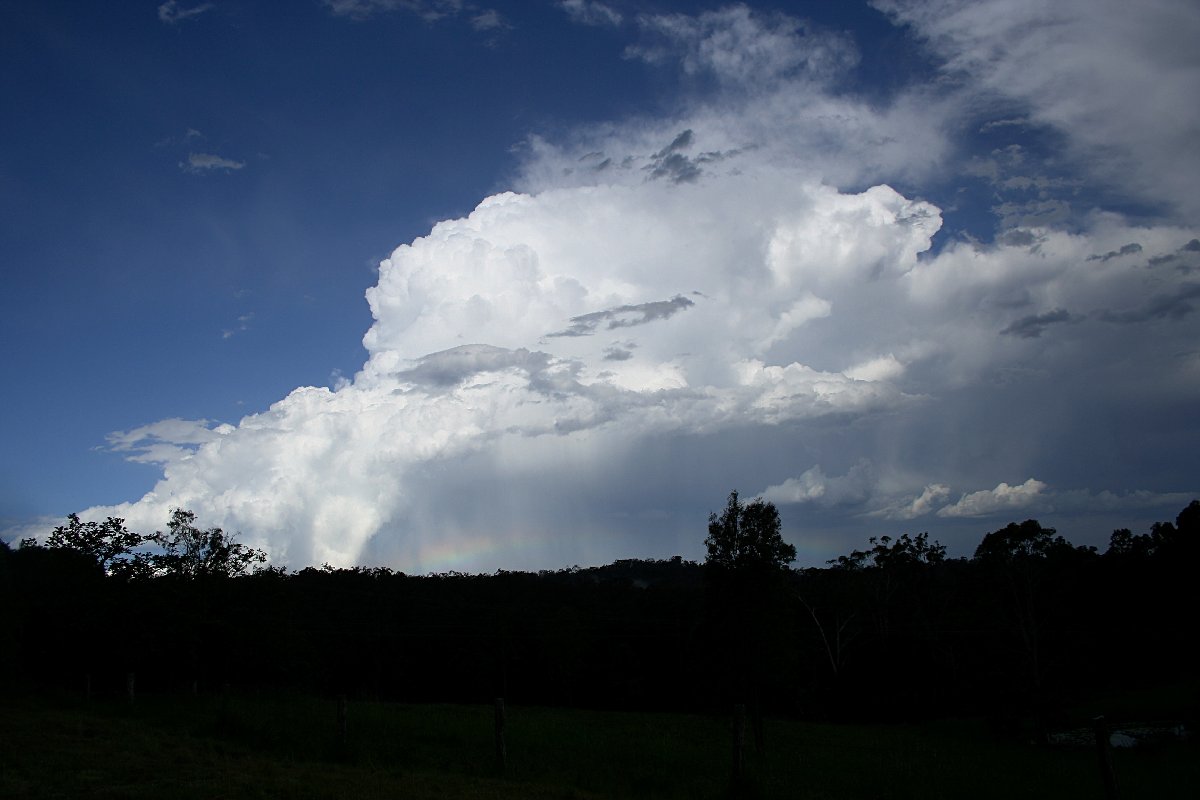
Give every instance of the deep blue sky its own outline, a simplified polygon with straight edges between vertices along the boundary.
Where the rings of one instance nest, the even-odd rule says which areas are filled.
[[[430,568],[461,563],[476,568],[677,552],[730,487],[775,498],[788,518],[812,519],[815,552],[843,552],[873,532],[939,527],[968,539],[1020,515],[1060,515],[1059,524],[1086,531],[1168,517],[1200,483],[1187,448],[1197,440],[1194,291],[1196,205],[1184,190],[1196,173],[1196,112],[1179,108],[1198,71],[1196,57],[1176,41],[1197,23],[1187,4],[1153,3],[1135,31],[1118,8],[1064,3],[1059,18],[1023,19],[1002,0],[941,8],[915,3],[485,3],[381,0],[281,3],[223,0],[210,3],[7,3],[0,12],[0,343],[6,368],[0,456],[0,519],[12,531],[94,506],[101,515],[150,491],[172,461],[118,445],[109,435],[172,419],[238,424],[303,386],[369,388],[362,337],[375,321],[364,297],[392,249],[469,214],[485,197],[511,189],[556,200],[524,218],[471,227],[490,243],[522,236],[546,275],[575,276],[592,298],[549,303],[491,284],[476,294],[524,318],[544,312],[546,333],[577,316],[700,292],[726,308],[723,336],[660,354],[644,374],[679,375],[690,391],[735,387],[709,367],[753,357],[768,367],[799,365],[879,390],[870,402],[742,419],[689,411],[634,435],[622,417],[664,386],[639,375],[611,378],[561,339],[521,339],[499,320],[444,335],[437,318],[461,289],[432,283],[376,323],[392,369],[461,343],[545,352],[633,393],[613,405],[568,459],[608,475],[555,487],[561,468],[514,472],[505,460],[535,434],[497,445],[515,424],[487,411],[472,445],[418,456],[372,450],[400,420],[358,433],[316,425],[357,468],[396,472],[395,483],[295,512],[300,545],[250,511],[322,493],[340,470],[322,455],[283,494],[214,456],[207,473],[170,483],[170,496],[293,561],[328,552]],[[623,192],[655,192],[653,152],[687,129],[695,173],[671,173],[693,209],[717,208],[762,170],[761,225],[824,209],[834,199],[788,197],[789,185],[822,185],[847,197],[885,184],[910,203],[928,201],[940,216],[920,263],[953,265],[976,247],[1002,276],[968,287],[953,268],[926,266],[932,289],[898,312],[872,294],[893,256],[911,269],[899,240],[839,232],[867,255],[823,278],[804,265],[813,246],[790,250],[803,321],[764,300],[725,291],[740,255],[697,269],[697,277],[608,283],[602,263],[552,263],[555,235],[576,242],[606,210],[645,220]],[[485,486],[478,512],[468,500],[444,537],[416,497],[466,493]],[[511,510],[500,532],[490,530],[488,498],[543,496],[571,497],[530,517]],[[327,547],[321,513],[365,516],[354,543]],[[633,171],[618,179],[579,177],[598,151]],[[792,326],[765,344],[746,327],[775,316]],[[261,464],[294,465],[295,438],[277,441]],[[446,400],[433,400],[420,425],[452,426]],[[146,524],[168,499],[114,512]],[[132,440],[195,447],[186,434],[158,432]],[[1119,112],[1159,127],[1146,139],[1118,122]],[[939,518],[926,515],[980,491],[992,493]],[[1097,89],[1092,58],[1123,76]],[[599,521],[577,536],[553,537],[583,515]],[[872,319],[869,332],[836,321],[844,310]],[[679,360],[741,338],[702,365]],[[896,511],[932,486],[930,510]],[[584,216],[542,222],[577,198]],[[663,237],[684,229],[686,220],[663,211]],[[466,283],[494,273],[446,266]],[[745,251],[747,266],[769,256],[766,244]],[[653,343],[630,339],[628,353],[651,353]],[[937,354],[934,343],[950,339],[965,349]],[[601,203],[584,185],[618,193]]]

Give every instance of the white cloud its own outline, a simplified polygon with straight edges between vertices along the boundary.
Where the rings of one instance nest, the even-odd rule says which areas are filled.
[[[179,166],[183,171],[198,174],[214,171],[233,171],[243,169],[246,163],[236,161],[211,153],[194,153],[189,153],[186,161],[180,162]]]
[[[471,27],[477,31],[482,31],[501,30],[510,27],[497,10],[489,9],[477,13],[471,17]]]
[[[930,484],[925,486],[921,493],[909,502],[889,506],[878,511],[872,512],[872,516],[877,516],[889,519],[904,520],[909,520],[926,515],[932,512],[940,505],[944,504],[950,495],[950,488],[943,484]]]
[[[1036,505],[1040,499],[1046,484],[1031,477],[1022,484],[1015,486],[1002,482],[994,489],[978,491],[963,495],[956,503],[941,508],[936,514],[941,517],[971,517],[988,516],[1004,513],[1018,512]]]
[[[166,24],[176,24],[187,19],[195,17],[213,8],[213,3],[204,3],[187,8],[181,7],[177,0],[168,0],[157,7],[157,11],[159,20]]]
[[[796,478],[789,478],[781,484],[770,486],[761,493],[762,499],[781,505],[810,504],[828,507],[841,506],[859,506],[869,498],[875,489],[876,479],[871,465],[864,461],[853,466],[844,476],[827,477],[819,465],[812,467]]]
[[[497,12],[480,8],[463,0],[323,0],[323,4],[336,16],[342,16],[357,20],[366,20],[378,14],[402,11],[414,14],[427,22],[435,22],[446,17],[454,17],[468,11],[473,13],[472,22],[483,18],[484,27],[479,29],[486,29],[488,21],[500,21]]]
[[[559,5],[574,22],[587,25],[602,26],[619,26],[624,19],[622,14],[606,4],[592,0],[560,0]]]
[[[853,380],[873,382],[891,380],[903,375],[904,365],[891,354],[887,355],[867,360],[844,371],[845,375]]]
[[[127,454],[126,458],[134,462],[166,465],[190,458],[198,446],[214,441],[233,431],[232,425],[214,425],[208,420],[186,420],[178,418],[171,418],[135,428],[131,430],[114,432],[107,436],[108,448],[115,452]]]
[[[407,570],[561,565],[676,548],[671,530],[703,530],[654,504],[701,481],[765,486],[768,500],[805,504],[814,515],[839,510],[902,521],[930,514],[950,497],[948,486],[991,486],[1009,475],[1039,475],[1056,486],[1096,486],[1081,470],[1115,459],[1081,458],[1111,419],[1151,420],[1130,409],[1192,407],[1200,397],[1200,360],[1189,342],[1200,340],[1200,315],[1191,311],[1192,226],[1130,221],[1102,210],[1080,215],[1070,231],[1048,224],[1018,228],[988,246],[962,240],[931,249],[943,221],[939,207],[893,188],[935,177],[951,147],[946,116],[962,110],[918,88],[874,104],[833,92],[829,74],[849,63],[843,39],[739,8],[695,17],[655,17],[639,23],[655,37],[636,52],[718,78],[719,89],[665,119],[634,118],[528,144],[514,191],[494,194],[462,218],[444,220],[385,259],[367,298],[373,317],[363,369],[335,389],[304,387],[233,426],[149,427],[115,436],[114,449],[163,466],[163,479],[138,502],[90,509],[85,516],[122,515],[136,530],[162,527],[172,507],[185,506],[290,565],[383,561]],[[1048,502],[1047,484],[1035,479],[969,494],[937,512],[942,519],[1017,512]],[[656,497],[623,519],[665,519],[643,541],[615,534],[608,510],[632,487],[644,487]],[[387,4],[361,2],[330,4],[350,16]],[[830,477],[812,464],[857,463],[845,475]]]
[[[638,22],[651,41],[627,48],[626,55],[653,63],[677,59],[685,72],[691,74],[708,73],[722,81],[744,88],[763,88],[784,79],[825,80],[840,73],[858,60],[857,50],[848,39],[828,32],[815,36],[804,22],[786,15],[757,13],[744,5],[735,5],[693,16],[683,14],[639,16]]]
[[[1030,119],[1064,132],[1075,156],[1092,174],[1125,192],[1136,191],[1143,201],[1173,204],[1181,219],[1194,219],[1200,210],[1194,144],[1200,132],[1200,108],[1194,98],[1200,82],[1200,5],[1174,0],[1148,0],[1134,4],[1119,0],[1058,0],[1052,4],[1018,0],[876,0],[874,4],[915,29],[945,61],[946,70],[968,82],[967,92],[985,92],[1022,101]]]
[[[500,458],[548,481],[537,455],[553,440],[563,440],[572,468],[632,449],[645,435],[693,435],[747,425],[777,425],[835,415],[865,415],[906,403],[906,395],[886,380],[865,382],[785,358],[764,361],[761,342],[809,295],[809,282],[796,276],[817,274],[827,291],[851,291],[862,269],[899,277],[936,228],[936,213],[916,218],[902,210],[918,206],[887,189],[847,196],[773,171],[760,174],[748,164],[705,187],[661,184],[572,188],[533,195],[505,194],[486,199],[469,217],[439,223],[429,235],[399,248],[380,267],[379,283],[367,293],[375,322],[364,339],[370,358],[352,383],[337,390],[304,388],[189,453],[145,451],[165,464],[164,480],[145,499],[119,509],[134,524],[152,526],[175,505],[185,505],[213,523],[244,530],[248,540],[288,563],[351,563],[384,526],[409,540],[409,562],[431,568],[440,540],[411,527],[430,513],[406,486],[413,475],[470,457]],[[842,251],[866,253],[871,264],[812,263],[800,252],[798,219],[843,205],[879,224],[819,233],[823,249],[831,237],[844,236]],[[794,248],[771,255],[770,242],[785,228]],[[628,359],[610,360],[615,332],[627,347]],[[766,206],[780,218],[773,229],[761,225]],[[749,251],[763,254],[757,267],[745,259]],[[557,336],[575,322],[581,335]],[[786,348],[791,336],[772,345]]]
[[[221,334],[223,339],[228,339],[232,338],[238,334],[249,330],[249,326],[255,315],[253,312],[248,312],[238,316],[236,325],[231,328],[223,329]]]

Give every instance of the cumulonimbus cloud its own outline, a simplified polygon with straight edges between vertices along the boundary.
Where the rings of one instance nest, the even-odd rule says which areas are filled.
[[[1098,210],[1072,228],[1019,227],[987,244],[961,239],[933,248],[943,224],[941,208],[891,187],[936,176],[955,104],[927,104],[927,89],[900,92],[887,104],[837,94],[823,78],[848,44],[842,36],[799,35],[793,22],[735,9],[724,17],[668,18],[651,23],[665,59],[726,75],[716,94],[665,119],[638,119],[581,130],[558,141],[530,139],[515,190],[487,197],[465,217],[445,220],[385,258],[367,298],[374,321],[362,340],[369,356],[359,372],[333,389],[306,386],[232,426],[151,426],[115,436],[118,451],[163,465],[163,478],[139,501],[89,509],[84,516],[122,515],[137,529],[161,528],[173,507],[191,507],[204,522],[237,531],[282,564],[353,564],[372,557],[406,570],[543,566],[628,556],[628,540],[606,538],[589,525],[629,486],[663,486],[673,472],[765,470],[791,452],[825,451],[869,465],[832,478],[810,466],[785,467],[756,483],[778,500],[903,520],[938,512],[943,519],[1026,509],[1043,494],[1040,480],[971,493],[948,505],[949,486],[989,486],[1011,474],[1051,476],[1029,464],[1041,456],[1045,376],[1055,376],[1056,401],[1084,408],[1127,402],[1120,386],[1096,381],[1116,359],[1144,398],[1200,396],[1200,361],[1176,344],[1197,332],[1197,314],[1156,312],[1160,297],[1190,303],[1188,273],[1176,265],[1140,263],[1133,256],[1091,259],[1138,243],[1146,257],[1183,253],[1198,233],[1181,224],[1137,224]],[[664,471],[647,450],[722,451]],[[1004,390],[1015,400],[978,411],[977,397]],[[739,62],[734,51],[761,39],[763,59]],[[735,90],[757,72],[769,76],[753,94]],[[1060,437],[1083,437],[1068,419],[1055,421]],[[940,464],[915,463],[932,450]]]

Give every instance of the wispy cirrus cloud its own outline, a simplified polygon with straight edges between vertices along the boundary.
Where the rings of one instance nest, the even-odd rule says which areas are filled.
[[[223,339],[229,339],[241,333],[248,331],[251,322],[255,316],[254,312],[248,312],[238,316],[234,327],[223,329],[221,335]]]
[[[414,15],[428,23],[435,23],[445,19],[465,17],[473,29],[482,32],[494,31],[509,27],[509,23],[500,12],[465,0],[322,0],[323,4],[333,15],[361,21],[383,14],[402,12]]]
[[[1200,79],[1200,61],[1193,43],[1200,37],[1200,8],[1194,4],[1155,0],[1135,4],[1065,0],[1048,5],[1017,0],[873,0],[872,4],[917,33],[942,60],[944,74],[960,82],[981,102],[988,96],[1020,102],[1029,120],[1065,134],[1067,152],[1087,175],[1159,207],[1166,203],[1178,220],[1195,219],[1200,210],[1194,169],[1180,169],[1180,159],[1200,129],[1200,109],[1192,99]]]
[[[558,6],[566,12],[570,19],[576,23],[597,26],[618,26],[624,21],[624,17],[620,12],[608,5],[597,0],[559,0]]]
[[[157,7],[157,13],[159,20],[165,24],[174,25],[186,20],[194,18],[210,10],[215,6],[211,3],[203,3],[188,7],[181,6],[178,0],[168,0]]]
[[[187,420],[179,418],[171,418],[124,431],[113,432],[106,437],[108,449],[123,454],[126,459],[133,462],[166,465],[191,457],[199,446],[214,441],[233,430],[232,426],[215,424],[209,420]]]
[[[626,56],[654,63],[678,63],[686,74],[714,76],[720,82],[761,91],[785,80],[824,81],[840,74],[858,61],[858,51],[850,39],[831,32],[813,33],[811,24],[788,15],[755,12],[745,5],[735,5],[693,16],[684,14],[643,14],[636,20],[645,38],[642,42],[626,48]]]
[[[213,172],[227,172],[241,170],[246,166],[245,162],[241,162],[211,153],[201,153],[191,152],[184,161],[179,162],[180,170],[194,174],[203,174]]]

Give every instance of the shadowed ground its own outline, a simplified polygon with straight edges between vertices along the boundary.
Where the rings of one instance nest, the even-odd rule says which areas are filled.
[[[334,701],[310,696],[228,694],[215,696],[146,696],[132,707],[114,700],[8,700],[0,717],[0,796],[15,798],[84,797],[172,798],[479,797],[638,797],[699,798],[730,795],[730,720],[707,716],[510,708],[506,729],[509,770],[497,775],[491,707],[404,705],[350,701],[346,743],[339,739]],[[765,754],[755,754],[749,744],[743,796],[817,798],[1100,797],[1102,792],[1095,754],[1091,749],[1033,747],[1021,735],[998,737],[980,722],[952,722],[918,725],[826,725],[768,719]],[[1191,798],[1200,794],[1200,760],[1195,743],[1182,742],[1114,753],[1122,798]]]

